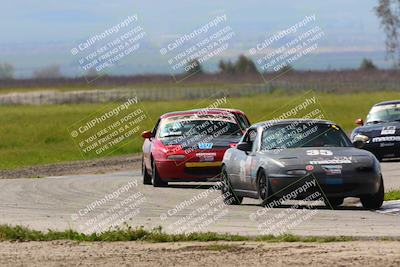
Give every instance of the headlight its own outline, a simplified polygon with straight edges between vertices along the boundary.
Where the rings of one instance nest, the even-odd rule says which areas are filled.
[[[286,173],[290,175],[305,175],[308,173],[304,170],[300,170],[301,169],[297,170],[288,170]]]
[[[181,160],[185,159],[185,155],[170,155],[166,157],[168,158],[166,159],[171,160]]]
[[[369,141],[369,137],[365,135],[359,134],[355,135],[353,138],[353,142],[356,141],[360,141],[367,142]]]

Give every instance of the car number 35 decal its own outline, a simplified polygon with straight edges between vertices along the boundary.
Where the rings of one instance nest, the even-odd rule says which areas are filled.
[[[308,150],[306,151],[307,155],[312,156],[320,155],[329,156],[333,155],[332,151],[328,150]]]

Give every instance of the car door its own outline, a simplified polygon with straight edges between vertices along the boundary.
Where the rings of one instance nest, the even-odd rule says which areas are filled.
[[[253,128],[248,130],[242,140],[242,142],[246,142],[252,144],[252,151],[246,152],[247,151],[236,150],[233,156],[234,167],[232,169],[232,175],[231,180],[233,187],[242,190],[249,190],[251,187],[251,170],[252,162],[255,157],[255,147],[257,135],[257,129]]]

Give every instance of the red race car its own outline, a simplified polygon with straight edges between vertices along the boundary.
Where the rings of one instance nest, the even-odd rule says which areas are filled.
[[[219,178],[221,163],[224,154],[227,149],[236,145],[242,136],[245,130],[250,124],[246,115],[241,110],[225,109],[200,109],[194,110],[173,112],[162,115],[157,122],[153,130],[143,132],[142,136],[145,140],[143,146],[142,171],[144,184],[152,184],[156,187],[163,186],[167,186],[169,181],[205,181]]]

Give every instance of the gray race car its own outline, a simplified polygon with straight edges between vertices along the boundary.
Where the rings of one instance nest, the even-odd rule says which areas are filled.
[[[379,162],[373,154],[365,150],[357,149],[363,146],[362,140],[358,140],[352,143],[340,127],[332,122],[321,120],[310,120],[295,119],[291,120],[268,121],[255,124],[251,126],[236,147],[228,149],[224,155],[222,169],[222,177],[223,183],[221,188],[225,203],[230,204],[241,204],[243,197],[261,199],[264,206],[285,196],[290,195],[295,199],[305,199],[316,191],[320,192],[327,206],[335,207],[341,205],[345,197],[359,197],[364,209],[379,209],[383,203],[384,195],[384,186]]]

